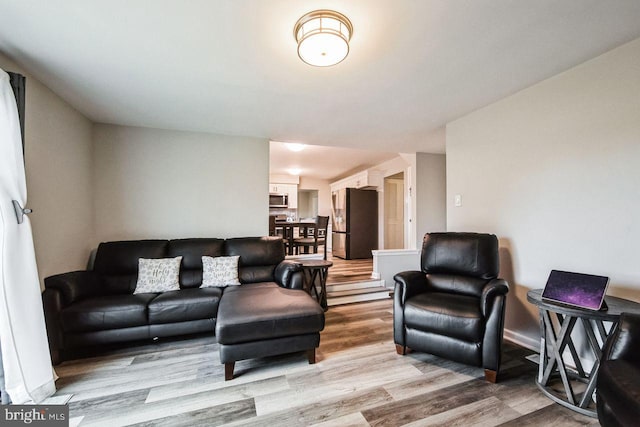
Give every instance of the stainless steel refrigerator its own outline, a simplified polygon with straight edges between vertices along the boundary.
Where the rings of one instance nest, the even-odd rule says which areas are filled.
[[[351,188],[346,188],[332,193],[333,226],[332,239],[332,254],[337,257],[349,260],[356,259],[372,258],[371,251],[377,249],[378,239],[378,203],[377,190],[362,190]]]

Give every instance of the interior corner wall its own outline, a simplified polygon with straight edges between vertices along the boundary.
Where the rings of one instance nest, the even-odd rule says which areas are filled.
[[[323,216],[331,216],[331,194],[329,182],[328,180],[306,177],[301,176],[298,187],[299,190],[318,190],[318,215]]]
[[[416,224],[416,239],[417,249],[420,249],[424,235],[429,232],[441,232],[446,231],[447,227],[446,202],[446,155],[440,154],[416,153],[416,173],[415,192],[416,214],[415,218]]]
[[[28,196],[27,206],[34,211],[29,216],[32,226],[36,259],[41,281],[49,275],[86,268],[93,237],[92,152],[91,130],[92,126],[90,121],[22,68],[0,52],[0,67],[6,71],[17,72],[26,76],[25,131],[25,165]]]
[[[211,237],[268,236],[269,143],[266,139],[100,124],[96,124],[93,129],[95,180],[95,218],[97,242],[124,239]]]
[[[505,326],[515,338],[534,344],[539,340],[538,312],[526,299],[527,290],[544,287],[551,268],[610,276],[609,294],[640,301],[640,277],[638,244],[640,235],[640,38],[457,120],[447,125],[447,227],[453,230],[490,232],[499,235],[501,251],[501,275],[510,282]],[[462,196],[462,207],[453,207],[455,194]]]

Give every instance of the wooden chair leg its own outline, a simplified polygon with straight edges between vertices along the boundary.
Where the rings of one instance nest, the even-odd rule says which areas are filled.
[[[236,362],[229,362],[225,363],[225,381],[228,381],[233,379],[233,374],[235,363]]]
[[[497,371],[489,370],[490,369],[486,369],[484,370],[485,376],[485,380],[492,383],[496,383],[497,381]]]
[[[402,346],[397,344],[394,346],[396,347],[396,351],[398,355],[406,355],[406,346]]]
[[[315,364],[316,362],[316,349],[314,348],[312,349],[307,350],[307,356],[309,364]]]

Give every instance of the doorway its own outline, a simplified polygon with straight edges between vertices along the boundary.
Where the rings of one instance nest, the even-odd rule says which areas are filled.
[[[404,249],[404,221],[405,217],[404,188],[404,171],[384,178],[384,249]]]
[[[318,214],[318,190],[298,190],[298,219],[314,219]]]

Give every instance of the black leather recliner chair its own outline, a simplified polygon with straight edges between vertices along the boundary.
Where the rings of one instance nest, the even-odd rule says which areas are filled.
[[[617,330],[608,339],[603,350],[602,360],[597,379],[596,398],[598,418],[602,426],[637,426],[640,421],[640,314],[622,313]]]
[[[421,271],[407,271],[395,275],[394,312],[394,339],[398,354],[404,355],[411,350],[423,351],[466,364],[484,367],[486,380],[496,382],[500,366],[506,295],[509,285],[503,280],[497,278],[499,269],[498,241],[495,235],[472,233],[429,233],[424,236],[421,258]]]

